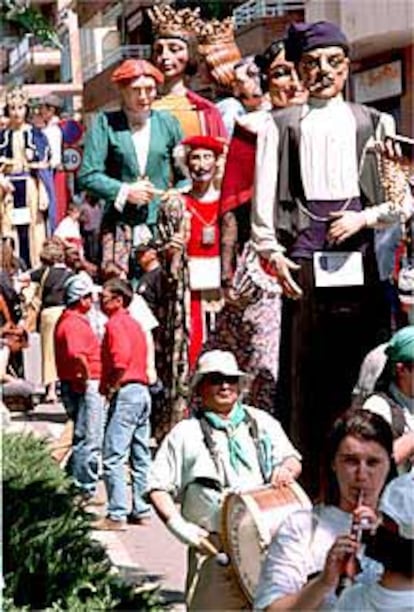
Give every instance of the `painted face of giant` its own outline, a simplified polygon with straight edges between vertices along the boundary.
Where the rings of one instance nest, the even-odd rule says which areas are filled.
[[[238,97],[244,101],[263,96],[262,95],[262,91],[260,83],[259,69],[253,61],[246,63],[234,69],[234,76],[233,91],[235,96]]]
[[[143,75],[120,88],[122,99],[126,107],[133,112],[146,114],[150,112],[151,106],[157,95],[157,91],[155,79],[151,76]]]
[[[187,43],[183,40],[179,38],[160,38],[155,41],[153,48],[153,61],[156,66],[164,75],[167,80],[184,75],[186,67],[189,61],[189,52]]]
[[[277,108],[283,108],[291,105],[304,103],[307,99],[308,93],[299,79],[293,62],[287,61],[285,55],[283,48],[273,61],[269,68],[268,73],[269,93],[272,107]]]
[[[217,166],[217,159],[215,153],[209,149],[201,148],[192,149],[188,155],[187,161],[189,173],[192,180],[198,182],[208,183],[213,179]]]
[[[11,102],[8,106],[9,119],[9,123],[11,127],[18,127],[22,125],[25,121],[27,112],[27,108],[26,105],[20,102]]]
[[[344,88],[348,76],[349,68],[349,59],[342,48],[338,46],[330,46],[332,47],[317,48],[303,54],[298,65],[299,74],[306,88],[312,97],[324,99],[332,98],[339,94]]]

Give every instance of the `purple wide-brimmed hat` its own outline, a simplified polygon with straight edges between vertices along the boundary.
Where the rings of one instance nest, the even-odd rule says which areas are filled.
[[[345,35],[336,24],[325,21],[320,21],[313,23],[308,23],[300,22],[291,24],[288,29],[285,41],[286,57],[288,61],[298,62],[303,53],[310,51],[317,48],[332,46],[337,46],[342,47],[348,56],[349,50],[349,44]]]

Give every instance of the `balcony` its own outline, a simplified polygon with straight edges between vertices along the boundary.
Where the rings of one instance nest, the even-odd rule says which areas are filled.
[[[83,74],[84,82],[88,81],[94,77],[112,66],[114,66],[121,61],[128,58],[149,59],[151,55],[151,45],[121,45],[107,52],[103,57],[101,61],[96,61],[96,56],[84,59]]]
[[[60,67],[61,61],[61,53],[60,49],[49,47],[39,44],[35,37],[31,35],[26,35],[20,43],[9,52],[9,72],[10,76],[28,74],[42,70],[52,70]]]
[[[393,2],[380,2],[376,0],[306,0],[306,21],[330,20],[338,24],[345,33],[352,46],[352,56],[354,60],[360,59],[382,53],[390,49],[397,49],[414,44],[413,0],[393,0]]]
[[[288,13],[292,11],[304,11],[306,0],[249,0],[233,10],[233,15],[236,29],[252,24],[260,19],[267,18],[283,17]]]

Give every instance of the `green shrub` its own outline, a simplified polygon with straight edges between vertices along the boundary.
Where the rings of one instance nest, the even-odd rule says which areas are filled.
[[[37,439],[33,435],[5,434],[3,438],[3,572],[5,584],[3,609],[11,611],[24,608],[39,610],[83,612],[120,609],[151,610],[159,609],[157,593],[139,592],[115,575],[104,546],[90,538],[91,518],[74,500],[76,493],[71,481],[51,458],[44,441]]]

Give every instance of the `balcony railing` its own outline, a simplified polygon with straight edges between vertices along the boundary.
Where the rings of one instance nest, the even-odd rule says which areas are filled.
[[[105,54],[102,60],[97,62],[95,58],[85,58],[83,69],[83,77],[85,81],[89,80],[106,69],[124,59],[132,58],[149,59],[151,54],[151,45],[122,45]]]
[[[40,68],[47,69],[59,67],[61,62],[61,50],[44,45],[38,42],[34,36],[26,35],[20,43],[9,52],[9,70],[11,74],[21,73],[34,68]]]
[[[271,17],[277,17],[282,16],[291,11],[304,10],[305,6],[306,0],[249,0],[236,8],[233,13],[236,28],[240,28],[262,18]]]

